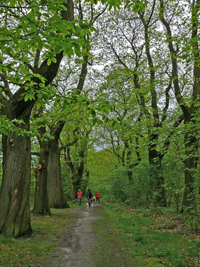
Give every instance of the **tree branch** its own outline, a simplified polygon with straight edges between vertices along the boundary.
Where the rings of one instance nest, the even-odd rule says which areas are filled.
[[[178,69],[177,62],[176,51],[174,48],[172,40],[172,35],[169,23],[165,20],[164,15],[164,5],[163,0],[160,0],[160,19],[164,26],[165,26],[167,33],[167,40],[170,53],[171,60],[172,64],[172,75],[173,83],[175,91],[175,94],[177,101],[183,112],[183,113],[187,119],[190,118],[190,112],[189,108],[186,104],[183,97],[182,97],[180,88],[179,84]]]

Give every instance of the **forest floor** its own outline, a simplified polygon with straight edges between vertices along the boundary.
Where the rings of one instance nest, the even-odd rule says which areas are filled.
[[[79,267],[126,267],[130,266],[135,267],[200,267],[200,221],[194,218],[186,218],[178,216],[170,209],[133,209],[123,204],[115,203],[94,203],[90,209],[84,202],[80,207],[76,202],[70,204],[70,209],[51,209],[52,215],[41,216],[32,214],[31,219],[33,234],[29,237],[12,238],[0,235],[0,267]]]

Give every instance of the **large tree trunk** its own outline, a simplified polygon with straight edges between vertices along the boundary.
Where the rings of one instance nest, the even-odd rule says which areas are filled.
[[[39,214],[51,214],[49,204],[48,192],[47,187],[47,179],[48,159],[48,143],[47,141],[44,141],[40,142],[40,157],[38,166],[42,167],[36,171],[36,181],[35,196],[35,200],[34,205],[33,212]]]
[[[80,162],[79,167],[77,171],[77,173],[76,186],[77,190],[82,188],[82,180],[84,168],[85,163],[84,162],[84,150],[82,150],[79,152],[79,156]]]
[[[51,214],[49,204],[48,194],[47,185],[47,180],[48,174],[47,176],[48,162],[48,142],[44,140],[43,139],[46,132],[46,127],[42,125],[44,124],[39,123],[38,125],[39,126],[40,137],[38,138],[40,146],[40,156],[38,165],[36,166],[37,170],[36,173],[36,180],[35,195],[35,199],[33,211],[34,213],[43,214]],[[40,116],[43,112],[43,108],[41,106],[40,108],[36,113],[35,111],[34,117],[36,117]],[[39,168],[38,169],[37,167],[41,167]]]
[[[66,201],[66,198],[64,194],[63,186],[61,176],[60,152],[60,151],[57,137],[54,139],[50,141],[49,142],[49,148],[48,169],[48,185],[49,189],[48,190],[50,207],[59,208],[68,208],[69,206]]]
[[[76,179],[77,173],[73,163],[70,156],[70,148],[68,147],[66,148],[65,149],[65,155],[64,157],[65,163],[69,171],[70,179],[71,188],[70,197],[72,200],[76,198]]]
[[[31,174],[30,170],[31,162],[31,153],[30,138],[25,135],[23,136],[19,136],[15,133],[9,132],[8,135],[3,137],[4,146],[3,155],[3,179],[1,187],[0,202],[0,232],[7,235],[11,235],[16,237],[22,235],[27,234],[31,234],[32,231],[30,223],[30,178]],[[27,122],[27,129],[29,129],[29,126]]]
[[[76,181],[76,177],[75,179],[76,174],[75,173],[71,173],[71,170],[70,172],[70,178],[71,188],[70,197],[72,200],[76,199],[77,196],[76,191],[77,193]]]
[[[81,144],[81,147],[79,153],[79,168],[78,166],[77,171],[76,188],[78,189],[82,189],[83,185],[82,183],[83,181],[83,175],[85,167],[85,166],[87,163],[87,141],[83,140]],[[88,137],[89,131],[86,135],[87,139]]]

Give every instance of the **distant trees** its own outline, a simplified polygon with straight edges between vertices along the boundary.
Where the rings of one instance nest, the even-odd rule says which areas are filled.
[[[99,26],[100,31],[99,53],[106,65],[105,71],[109,73],[107,83],[103,88],[105,97],[115,101],[112,113],[108,116],[116,119],[123,118],[123,124],[119,122],[117,127],[110,128],[110,146],[115,145],[115,153],[121,150],[121,154],[117,156],[124,166],[123,155],[133,153],[133,145],[131,141],[133,136],[138,137],[140,152],[142,146],[148,148],[149,162],[152,166],[151,180],[149,186],[154,193],[154,200],[160,205],[166,206],[165,183],[163,175],[162,160],[168,151],[170,144],[176,135],[177,127],[185,139],[185,153],[182,157],[185,165],[185,187],[181,212],[189,208],[196,210],[196,195],[195,180],[198,161],[198,114],[199,75],[198,19],[199,5],[197,1],[187,2],[183,1],[179,4],[175,1],[153,1],[148,3],[144,10],[140,10],[135,14],[130,10],[121,8],[120,11],[110,11]],[[122,143],[128,135],[128,143],[124,143],[126,153],[122,152]],[[130,118],[132,113],[132,121],[125,122],[125,118]],[[116,95],[116,88],[120,88],[120,94]],[[126,96],[121,98],[124,90]],[[135,99],[131,105],[131,99]],[[126,108],[128,112],[123,113]],[[127,98],[129,103],[127,108]]]

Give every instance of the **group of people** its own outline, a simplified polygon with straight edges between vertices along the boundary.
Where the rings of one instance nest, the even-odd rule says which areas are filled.
[[[91,206],[91,204],[93,196],[89,188],[86,195],[87,200],[88,198],[88,204],[90,208]],[[82,193],[80,189],[79,189],[77,193],[78,199],[78,204],[81,205],[82,199]],[[99,202],[100,204],[100,193],[98,192],[95,193],[96,203]]]

